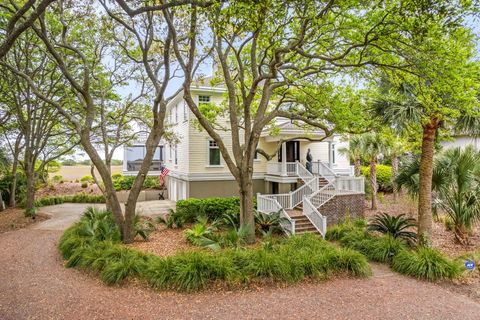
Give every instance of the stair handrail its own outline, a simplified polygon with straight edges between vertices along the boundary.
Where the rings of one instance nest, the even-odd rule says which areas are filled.
[[[310,171],[306,169],[307,168],[300,163],[301,162],[296,162],[296,175],[302,179],[304,183],[306,183],[310,180],[306,180],[314,177],[314,176]]]
[[[304,196],[303,201],[303,213],[322,236],[324,239],[326,234],[327,228],[327,218],[320,213],[306,196]]]
[[[334,170],[321,161],[320,160],[318,161],[312,162],[312,168],[313,172],[315,168],[314,164],[318,165],[317,166],[317,174],[324,178],[330,182],[335,179],[338,175]],[[325,170],[328,174],[325,174],[324,171]],[[333,177],[333,179],[331,178],[327,178],[329,177]],[[321,169],[322,167],[322,171]]]
[[[303,196],[311,194],[319,190],[318,178],[317,177],[313,177],[312,179],[304,184],[300,187],[295,190],[290,192],[290,202],[291,208],[295,207],[303,201]],[[308,193],[304,191],[308,188],[309,188],[313,191],[309,193]],[[297,196],[300,195],[302,196]]]

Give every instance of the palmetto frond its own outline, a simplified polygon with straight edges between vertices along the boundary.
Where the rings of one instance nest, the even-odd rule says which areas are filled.
[[[417,237],[416,233],[412,231],[408,231],[408,229],[416,226],[415,220],[407,217],[403,214],[396,216],[392,216],[385,213],[380,213],[372,218],[368,225],[368,231],[376,231],[381,233],[390,235],[394,238],[404,239],[410,242],[415,241]]]

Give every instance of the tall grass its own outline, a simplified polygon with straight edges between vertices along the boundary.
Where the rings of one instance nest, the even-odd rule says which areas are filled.
[[[392,265],[393,270],[403,274],[430,281],[434,281],[442,279],[452,279],[458,277],[461,272],[461,268],[459,264],[449,259],[435,249],[429,248],[421,247],[416,251],[401,251],[394,257]]]

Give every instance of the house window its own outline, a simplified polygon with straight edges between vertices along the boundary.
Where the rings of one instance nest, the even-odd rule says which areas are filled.
[[[144,159],[146,152],[145,146],[130,146],[125,148],[126,155],[127,171],[139,171]],[[158,146],[155,151],[153,156],[152,163],[149,170],[154,171],[159,171],[161,165],[163,161],[163,146]]]
[[[209,165],[220,165],[220,150],[217,144],[214,140],[209,140],[208,144],[209,158]]]
[[[175,160],[174,162],[176,166],[178,163],[178,152],[177,145],[175,145],[174,150],[174,158],[175,156],[174,160]]]
[[[179,107],[178,104],[176,105],[174,111],[175,109],[175,123],[178,123],[178,111]]]
[[[336,161],[335,157],[336,159],[336,148],[334,143],[332,143],[331,146],[332,162],[334,165]]]
[[[210,96],[207,96],[201,95],[198,97],[199,103],[200,104],[206,104],[210,103]]]
[[[188,107],[186,103],[184,101],[183,106],[183,120],[186,121],[187,121],[188,117]]]
[[[172,158],[172,147],[173,146],[169,145],[169,159],[171,162]]]

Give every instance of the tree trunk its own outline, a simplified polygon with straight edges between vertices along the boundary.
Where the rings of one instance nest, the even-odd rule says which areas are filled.
[[[17,177],[17,172],[19,159],[19,155],[21,151],[22,148],[20,147],[21,141],[23,137],[23,134],[19,134],[15,142],[15,144],[13,152],[12,175],[12,182],[10,188],[10,193],[9,206],[11,207],[15,207],[16,205],[16,199]]]
[[[0,191],[0,212],[5,210],[5,205],[2,197],[2,193]]]
[[[33,164],[26,161],[25,162],[26,187],[26,195],[25,212],[25,216],[29,217],[33,217],[35,214],[35,207],[34,203],[35,201],[35,180],[34,165],[31,165]]]
[[[373,210],[377,210],[377,190],[378,188],[377,183],[376,166],[377,160],[376,156],[372,156],[370,164],[370,180],[372,192],[372,200],[371,209]]]
[[[432,200],[432,182],[433,168],[434,146],[436,131],[438,127],[438,120],[432,119],[429,124],[423,127],[422,148],[419,173],[419,188],[418,211],[418,235],[420,244],[426,246],[430,246],[431,242],[432,222],[432,208],[431,204]]]
[[[392,178],[393,198],[394,203],[396,203],[398,199],[398,190],[396,182],[396,180],[398,173],[398,157],[396,153],[393,153],[392,158]]]
[[[240,225],[243,227],[248,229],[248,234],[246,240],[248,244],[255,243],[255,226],[253,206],[253,196],[254,198],[252,176],[247,172],[241,172],[240,175],[239,187],[240,203]]]
[[[15,207],[16,205],[16,197],[17,177],[18,159],[18,155],[14,157],[12,168],[12,180],[10,188],[10,192],[9,205],[11,207]]]
[[[115,222],[119,228],[123,239],[125,230],[125,220],[123,215],[122,208],[117,196],[116,192],[114,188],[112,179],[108,169],[95,148],[90,141],[90,137],[88,132],[84,132],[81,136],[81,144],[94,165],[95,165],[104,184],[105,191],[106,205],[109,208],[113,215]]]
[[[354,164],[354,173],[355,177],[359,177],[361,174],[361,161],[359,157],[357,157],[356,159],[355,157]]]
[[[136,213],[136,206],[139,193],[140,193],[152,162],[155,151],[163,134],[163,128],[159,128],[158,126],[154,126],[146,141],[146,153],[142,164],[130,191],[125,207],[125,222],[123,236],[123,243],[133,243],[135,235],[134,230],[134,221]]]

